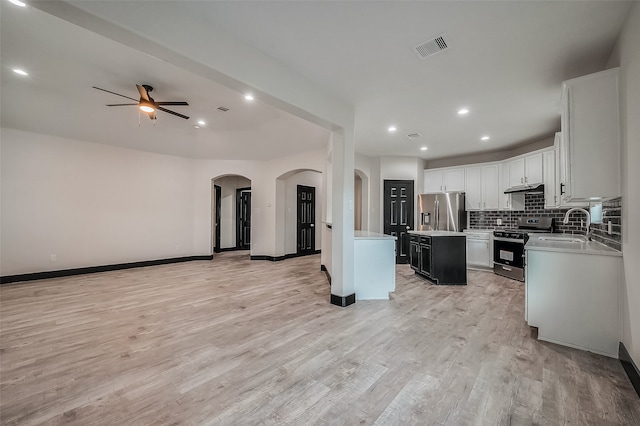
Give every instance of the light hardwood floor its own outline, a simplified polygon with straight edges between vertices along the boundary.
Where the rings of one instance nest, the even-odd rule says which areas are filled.
[[[391,301],[361,301],[345,309],[328,304],[330,290],[317,255],[278,262],[249,261],[247,251],[218,254],[214,261],[200,261],[1,286],[0,322],[0,415],[2,424],[152,425],[157,424],[275,425],[279,424],[446,425],[524,424],[640,425],[640,402],[617,360],[534,340],[523,318],[523,284],[485,272],[470,272],[468,286],[433,286],[415,276],[407,265],[397,267],[397,290]]]

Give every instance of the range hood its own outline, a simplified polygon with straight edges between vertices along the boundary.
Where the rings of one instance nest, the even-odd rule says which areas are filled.
[[[522,185],[514,186],[509,188],[504,191],[505,194],[516,193],[535,193],[537,194],[544,193],[544,184],[533,184],[531,185]]]

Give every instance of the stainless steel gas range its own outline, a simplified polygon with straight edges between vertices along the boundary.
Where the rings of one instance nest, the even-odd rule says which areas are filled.
[[[524,281],[525,273],[524,247],[531,233],[549,233],[553,232],[554,222],[554,218],[541,218],[523,217],[518,219],[517,224],[517,228],[500,230],[495,230],[493,234],[494,268],[494,273],[520,281]]]

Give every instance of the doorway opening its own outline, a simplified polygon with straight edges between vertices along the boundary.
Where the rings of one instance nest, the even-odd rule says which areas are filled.
[[[212,215],[211,219],[212,231],[211,237],[213,253],[237,250],[249,250],[251,241],[251,180],[243,176],[237,175],[225,175],[212,179]]]
[[[246,250],[250,249],[251,233],[251,188],[238,188],[236,192],[236,248],[240,250]]]
[[[315,215],[316,193],[315,187],[301,185],[297,185],[297,217],[296,221],[297,231],[297,250],[296,254],[301,256],[315,253]]]
[[[414,221],[414,180],[384,180],[384,197],[383,206],[384,222],[383,224],[384,234],[392,235],[397,237],[396,244],[396,264],[405,264],[409,262],[409,236],[407,231],[413,229]]]
[[[324,242],[321,223],[324,194],[323,177],[321,172],[309,169],[297,169],[282,174],[276,180],[276,219],[275,252],[278,257],[288,258],[320,253]]]

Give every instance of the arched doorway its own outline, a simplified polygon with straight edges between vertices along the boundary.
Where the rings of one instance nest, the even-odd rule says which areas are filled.
[[[225,251],[244,250],[249,250],[251,242],[251,180],[241,175],[228,174],[217,177],[211,180],[212,200],[212,231],[211,242],[212,252],[217,253]]]
[[[306,169],[299,169],[290,171],[279,176],[276,180],[276,254],[288,257],[319,253],[322,245],[321,227],[324,198],[324,191],[322,183],[322,173],[316,170]]]

